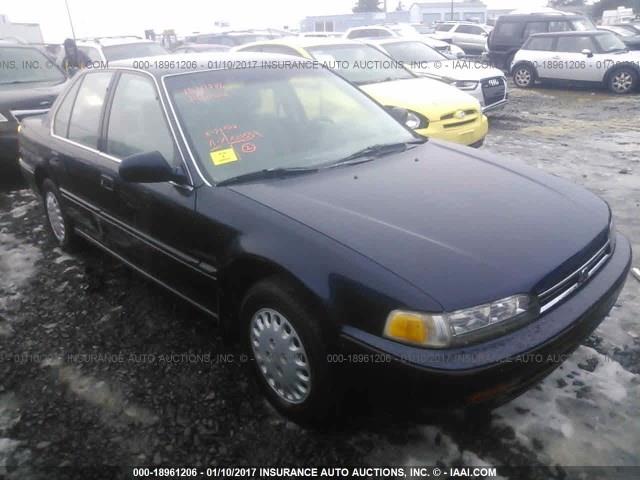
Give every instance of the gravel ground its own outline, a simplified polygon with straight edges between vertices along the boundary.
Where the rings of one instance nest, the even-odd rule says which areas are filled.
[[[25,190],[5,188],[0,194],[0,478],[60,478],[66,470],[50,468],[104,465],[249,465],[272,464],[301,465],[497,465],[542,467],[517,478],[565,478],[569,470],[554,466],[640,466],[640,282],[631,277],[610,316],[573,356],[536,388],[488,415],[429,414],[394,415],[397,406],[359,405],[342,425],[324,432],[307,431],[281,418],[263,401],[235,350],[222,344],[208,319],[91,247],[71,256],[57,249],[44,227],[43,212],[36,198]],[[618,227],[640,252],[640,120],[637,97],[616,98],[600,91],[514,90],[509,107],[491,117],[491,132],[484,148],[572,180],[603,196],[612,206]]]

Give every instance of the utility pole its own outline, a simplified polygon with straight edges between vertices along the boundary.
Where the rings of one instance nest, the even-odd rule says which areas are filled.
[[[74,28],[71,15],[70,12],[68,2],[68,0],[65,0],[65,4],[67,12],[70,25],[72,31],[72,35],[75,42],[76,38],[76,37]]]
[[[450,12],[451,17],[450,20],[453,21],[454,19],[454,0],[451,0],[451,14]]]

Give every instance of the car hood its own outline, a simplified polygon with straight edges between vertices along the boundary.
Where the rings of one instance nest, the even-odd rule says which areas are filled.
[[[366,85],[359,87],[384,106],[391,106],[400,107],[418,112],[426,116],[431,121],[437,121],[443,116],[459,110],[475,109],[480,111],[480,104],[475,98],[441,81],[425,78],[411,78],[411,79],[392,81]]]
[[[449,60],[433,62],[423,62],[419,64],[420,68],[412,68],[412,71],[417,74],[429,74],[449,78],[455,80],[467,80],[478,81],[489,78],[504,77],[504,73],[499,69],[489,66],[482,62],[473,60]]]
[[[49,109],[60,92],[64,89],[66,82],[58,83],[47,83],[32,83],[26,84],[4,85],[0,85],[0,112],[4,112],[12,110],[40,110]]]
[[[229,188],[339,242],[403,278],[436,300],[448,311],[480,304],[515,294],[539,291],[567,275],[574,266],[571,262],[582,264],[594,245],[606,241],[609,213],[608,206],[596,196],[573,184],[512,161],[497,161],[480,153],[430,140],[425,146],[356,166],[343,166],[297,177],[235,185]]]

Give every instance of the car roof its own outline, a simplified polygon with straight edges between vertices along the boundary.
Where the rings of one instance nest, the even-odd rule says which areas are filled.
[[[500,22],[518,20],[551,20],[555,18],[570,19],[578,19],[587,18],[583,15],[569,12],[540,12],[536,13],[515,13],[500,15],[495,22]]]
[[[155,42],[137,37],[130,36],[128,37],[105,37],[90,39],[80,39],[75,42],[79,46],[101,46],[105,47],[109,46],[122,45],[134,44],[143,43],[155,43]]]
[[[157,78],[169,75],[183,73],[190,73],[215,70],[228,70],[236,68],[240,69],[254,66],[259,69],[261,62],[282,61],[307,61],[301,58],[289,55],[253,52],[219,52],[191,53],[172,53],[164,55],[120,60],[108,63],[110,68],[131,70],[147,72]],[[178,68],[188,61],[193,68]],[[216,62],[221,68],[210,68],[211,62]],[[175,68],[161,68],[157,65],[170,66],[175,65]],[[153,60],[162,60],[161,64]],[[149,68],[140,68],[141,64]]]
[[[571,36],[600,35],[608,33],[602,30],[587,30],[585,31],[578,31],[556,32],[549,32],[533,34],[529,37],[548,37],[567,36]]]
[[[273,39],[255,42],[238,47],[241,48],[253,45],[263,45],[268,44],[285,45],[290,47],[303,49],[320,46],[331,45],[361,45],[364,43],[349,39],[332,37],[311,37],[297,36],[295,37],[285,37],[278,39]]]

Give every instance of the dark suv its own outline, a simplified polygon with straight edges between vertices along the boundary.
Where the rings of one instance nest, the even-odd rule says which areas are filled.
[[[488,40],[489,58],[493,65],[504,70],[509,71],[515,53],[519,50],[530,35],[538,33],[555,32],[596,30],[595,25],[586,17],[581,15],[562,12],[549,12],[547,13],[512,14],[500,16],[497,20],[495,28],[491,33]]]

